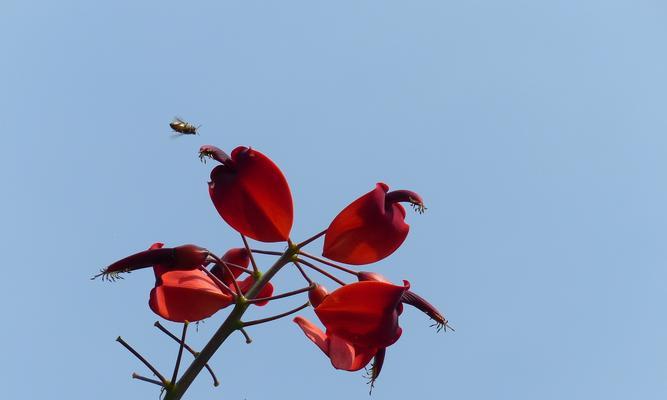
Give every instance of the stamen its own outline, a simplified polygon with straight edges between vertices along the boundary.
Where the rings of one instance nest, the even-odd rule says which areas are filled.
[[[378,351],[374,357],[373,361],[370,368],[365,369],[366,374],[363,376],[369,381],[366,383],[370,385],[369,390],[369,395],[371,395],[374,387],[375,382],[379,376],[383,365],[386,352],[386,348],[383,348]]]
[[[431,304],[420,296],[409,290],[406,290],[401,297],[401,302],[413,306],[428,315],[434,322],[430,327],[435,327],[437,332],[444,330],[446,333],[446,328],[449,327],[453,332],[454,330],[448,323],[447,319]]]
[[[121,280],[125,278],[119,274],[124,273],[129,273],[132,271],[128,270],[108,271],[106,268],[99,271],[101,272],[97,274],[90,278],[91,280],[95,280],[96,278],[101,277],[101,280],[104,281],[115,282],[115,281],[120,279]]]
[[[200,147],[199,153],[199,157],[202,162],[206,163],[206,159],[207,157],[215,160],[227,166],[231,166],[232,162],[231,158],[225,152],[218,148],[214,146],[210,145],[205,145]]]
[[[422,214],[427,210],[427,206],[426,208],[423,203],[417,202],[416,200],[412,199],[410,199],[410,204],[411,206],[417,213]]]

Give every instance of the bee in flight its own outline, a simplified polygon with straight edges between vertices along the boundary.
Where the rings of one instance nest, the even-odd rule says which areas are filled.
[[[178,134],[189,135],[193,135],[198,134],[197,129],[202,125],[195,126],[177,117],[175,117],[173,121],[169,124],[173,131]]]

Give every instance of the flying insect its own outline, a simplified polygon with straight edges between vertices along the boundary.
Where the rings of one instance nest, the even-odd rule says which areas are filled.
[[[169,125],[173,131],[179,134],[188,135],[193,135],[198,134],[197,130],[202,125],[195,126],[177,117],[176,116],[172,122]]]

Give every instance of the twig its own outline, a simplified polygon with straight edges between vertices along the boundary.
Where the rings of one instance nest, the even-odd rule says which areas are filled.
[[[309,306],[311,302],[307,302],[302,305],[296,308],[280,314],[273,316],[261,319],[246,322],[242,322],[243,327],[251,326],[272,321],[290,315],[299,311]]]
[[[184,348],[191,354],[195,357],[197,357],[199,353],[196,351],[186,343],[180,341],[180,339],[173,334],[163,326],[161,325],[159,321],[155,321],[154,326],[156,327],[168,336],[174,340],[178,343],[183,343]],[[213,383],[214,386],[219,386],[219,382],[215,374],[207,362],[204,367],[208,370],[214,382]]]
[[[127,343],[119,336],[115,339],[136,357],[145,365],[149,368],[154,375],[158,377],[158,379],[162,382],[163,386],[167,386],[168,382],[160,372],[154,367],[142,356]]]
[[[241,235],[243,242],[246,250],[248,254],[253,268],[253,271],[256,275],[259,271],[259,270],[252,254],[252,252],[248,244],[246,237],[242,234]]]
[[[306,260],[300,259],[299,260],[300,262],[309,267],[333,280],[343,286],[345,285],[345,282],[337,278],[326,271],[318,267]]]
[[[300,243],[295,246],[300,249],[301,248],[316,240],[320,237],[327,233],[327,229],[326,229],[320,232],[308,239],[307,239]]]

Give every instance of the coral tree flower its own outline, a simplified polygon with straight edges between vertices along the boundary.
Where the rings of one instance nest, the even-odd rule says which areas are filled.
[[[324,333],[320,328],[303,317],[295,317],[294,322],[298,324],[308,338],[318,346],[329,358],[335,368],[354,372],[364,367],[375,357],[370,373],[371,383],[378,377],[384,361],[386,347],[391,346],[400,338],[402,330],[398,324],[398,318],[403,309],[402,303],[412,304],[430,316],[439,318],[439,322],[446,324],[446,320],[435,308],[420,297],[411,292],[407,281],[401,286],[394,285],[378,274],[361,272],[360,277],[362,281],[346,285],[329,294],[319,284],[308,294],[316,314],[326,329]]]
[[[200,158],[209,157],[221,163],[211,171],[209,186],[209,193],[216,209],[222,218],[233,228],[242,234],[259,241],[268,242],[287,241],[293,222],[293,205],[291,193],[285,177],[275,163],[263,154],[253,149],[241,146],[234,149],[230,156],[215,146],[205,145],[200,148]]]
[[[202,265],[205,265],[215,260],[208,250],[192,244],[183,245],[172,248],[163,248],[162,243],[156,243],[147,250],[140,252],[134,254],[117,261],[105,268],[97,275],[92,278],[100,276],[104,279],[115,280],[113,279],[121,278],[119,274],[159,264],[163,270],[188,270],[198,268]]]
[[[223,291],[202,269],[186,270],[174,270],[167,266],[156,264],[153,268],[155,275],[156,283],[150,294],[149,303],[151,310],[163,318],[176,322],[182,322],[187,321],[192,322],[201,320],[209,317],[221,309],[228,306],[234,302],[233,294]],[[163,243],[155,243],[150,249],[162,249]]]
[[[305,318],[299,316],[294,319],[306,336],[320,348],[329,358],[334,368],[350,371],[356,371],[365,367],[375,356],[375,361],[371,373],[372,382],[378,377],[384,360],[385,348],[396,342],[402,333],[402,329],[398,325],[400,299],[409,286],[408,282],[404,281],[404,286],[397,286],[384,282],[372,282],[368,281],[349,284],[338,289],[328,295],[317,285],[315,295],[309,296],[314,305],[316,314],[326,328],[326,333]],[[316,303],[321,297],[321,303]]]
[[[390,255],[401,245],[407,236],[410,226],[404,221],[406,213],[400,202],[408,202],[421,214],[425,209],[423,202],[419,195],[411,191],[401,190],[389,192],[389,187],[383,183],[377,183],[375,189],[357,199],[340,212],[331,223],[327,230],[324,243],[323,256],[333,260],[349,264],[358,265],[373,263]]]
[[[142,268],[152,267],[155,275],[155,286],[150,292],[149,305],[151,310],[165,319],[176,322],[193,322],[209,317],[221,309],[234,303],[234,292],[226,289],[207,274],[203,269],[211,262],[216,262],[216,257],[207,250],[194,245],[187,245],[170,248],[164,248],[162,243],[154,243],[148,250],[137,253],[117,261],[102,271],[101,276],[105,279],[112,279],[120,278],[119,274]],[[249,258],[245,249],[232,249],[223,256],[222,261],[235,264],[244,268],[248,266]],[[231,276],[216,264],[211,273],[230,287],[242,271],[236,268],[230,268]],[[254,278],[251,276],[238,283],[240,290],[244,293],[255,283]],[[269,283],[257,297],[271,297],[273,288]],[[265,305],[266,301],[254,304]]]
[[[243,271],[237,268],[230,267],[228,270],[217,264],[210,271],[230,288],[234,289],[233,282],[235,279],[243,295],[250,289],[255,282],[255,278],[251,275],[240,281],[236,279],[243,273]],[[225,262],[245,268],[249,267],[250,259],[246,248],[233,248],[226,252],[221,259]],[[272,284],[268,282],[257,295],[257,298],[269,297],[273,296],[274,288]],[[268,301],[260,301],[253,304],[260,306],[268,305]]]

